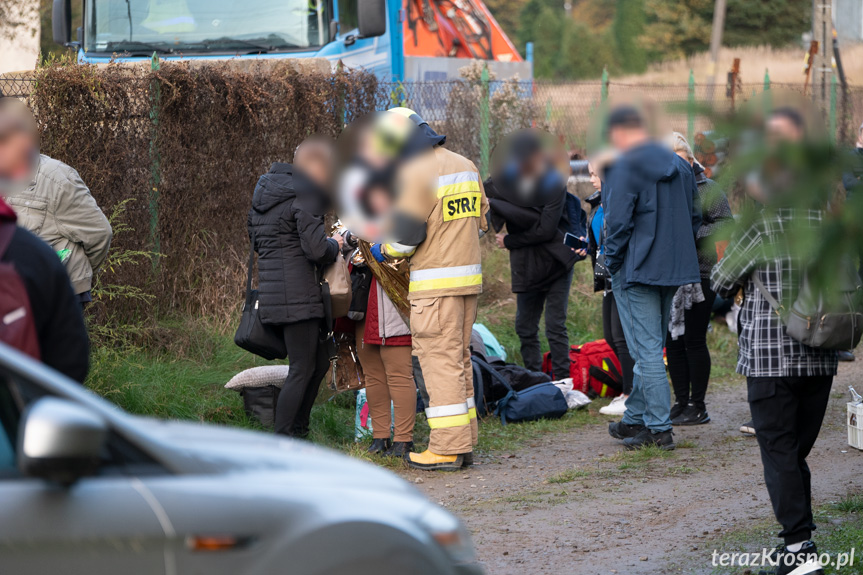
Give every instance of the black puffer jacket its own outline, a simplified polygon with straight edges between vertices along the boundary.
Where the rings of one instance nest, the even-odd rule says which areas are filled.
[[[484,184],[489,200],[492,227],[498,232],[506,224],[508,234],[504,242],[510,253],[511,273],[511,288],[514,293],[521,293],[547,290],[552,283],[567,273],[580,258],[562,241],[569,226],[569,217],[566,210],[566,190],[561,190],[559,196],[542,207],[526,207],[518,206],[501,197],[492,180],[488,179]]]
[[[269,172],[261,176],[256,187],[248,220],[249,238],[254,235],[255,249],[258,254],[258,286],[261,318],[264,323],[278,325],[325,317],[318,276],[320,268],[335,261],[339,245],[325,233],[323,218],[326,208],[326,195],[290,164],[274,163]]]

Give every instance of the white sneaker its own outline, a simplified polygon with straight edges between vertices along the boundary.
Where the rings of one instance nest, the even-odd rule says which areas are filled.
[[[626,410],[625,402],[628,396],[620,395],[612,400],[610,404],[600,409],[598,413],[605,415],[622,416]]]

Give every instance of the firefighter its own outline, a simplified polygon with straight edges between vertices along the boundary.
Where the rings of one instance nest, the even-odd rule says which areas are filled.
[[[429,399],[426,414],[431,431],[428,449],[421,453],[410,453],[408,459],[411,467],[429,470],[455,470],[472,463],[472,450],[478,439],[478,433],[469,342],[477,310],[477,298],[482,289],[480,238],[488,229],[487,217],[488,205],[479,172],[471,161],[444,148],[445,136],[438,135],[414,111],[404,108],[393,108],[385,114],[393,122],[403,122],[406,117],[414,126],[403,147],[402,162],[396,176],[398,193],[390,229],[391,240],[382,246],[383,254],[393,258],[410,258],[409,300],[411,305],[410,320],[414,354],[419,361]]]

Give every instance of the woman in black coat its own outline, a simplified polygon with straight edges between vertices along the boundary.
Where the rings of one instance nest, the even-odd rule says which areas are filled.
[[[268,172],[258,180],[248,218],[248,230],[258,256],[259,313],[263,323],[283,327],[290,370],[278,400],[275,423],[275,433],[304,438],[309,434],[310,415],[321,381],[326,373],[329,360],[325,342],[324,308],[319,278],[322,267],[335,261],[342,244],[342,237],[328,238],[324,226],[324,215],[328,206],[326,187],[331,164],[329,149],[320,142],[301,144],[295,155],[295,164],[274,163]]]

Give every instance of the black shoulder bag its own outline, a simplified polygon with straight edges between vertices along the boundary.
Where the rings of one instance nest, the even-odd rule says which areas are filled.
[[[240,323],[234,338],[235,344],[243,349],[268,360],[279,359],[285,359],[287,353],[282,331],[278,326],[263,324],[260,320],[258,291],[252,289],[252,279],[254,260],[255,235],[253,231],[251,239],[245,300]]]

